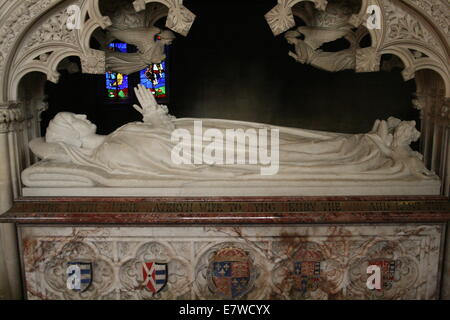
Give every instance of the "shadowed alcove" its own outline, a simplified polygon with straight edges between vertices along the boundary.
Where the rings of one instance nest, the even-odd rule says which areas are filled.
[[[333,73],[320,70],[297,62],[287,54],[291,48],[282,35],[274,37],[263,16],[273,7],[273,1],[264,0],[243,2],[239,1],[214,2],[201,0],[192,0],[185,3],[198,16],[187,37],[177,36],[170,49],[169,63],[169,110],[176,117],[220,118],[260,122],[308,129],[352,133],[369,132],[375,119],[383,119],[392,116],[407,120],[419,120],[419,113],[412,108],[411,100],[416,89],[414,80],[406,82],[402,79],[400,68],[390,72],[360,73],[349,71]],[[105,79],[104,75],[70,74],[64,71],[58,84],[49,84],[46,89],[49,101],[49,110],[43,115],[43,128],[57,112],[64,110],[87,114],[89,119],[98,125],[99,133],[105,134],[130,121],[140,120],[140,115],[133,109],[134,97],[128,103],[110,104],[105,98]]]

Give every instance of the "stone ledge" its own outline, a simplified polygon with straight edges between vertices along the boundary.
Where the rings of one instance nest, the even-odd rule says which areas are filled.
[[[282,197],[286,196],[290,197],[309,196],[390,196],[394,195],[403,196],[414,196],[418,195],[431,196],[437,196],[441,194],[441,184],[439,180],[427,180],[425,181],[397,182],[388,183],[384,182],[346,183],[330,181],[327,183],[302,182],[301,186],[291,182],[286,182],[285,188],[268,181],[265,187],[250,184],[246,185],[241,184],[222,186],[206,186],[198,184],[196,186],[182,187],[127,188],[85,187],[55,187],[51,188],[43,187],[26,187],[22,189],[23,197],[238,197],[244,195],[250,197]]]
[[[273,197],[271,198],[186,198],[182,199],[170,198],[24,198],[15,202],[11,210],[0,217],[0,223],[39,224],[65,224],[82,225],[86,224],[105,225],[154,225],[233,224],[337,224],[394,223],[443,223],[450,222],[450,201],[444,197],[305,197]]]

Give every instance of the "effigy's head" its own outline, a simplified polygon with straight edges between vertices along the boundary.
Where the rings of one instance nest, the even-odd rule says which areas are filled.
[[[51,143],[63,143],[78,147],[81,147],[83,143],[83,138],[96,133],[97,127],[87,119],[86,115],[80,115],[68,112],[62,112],[57,114],[53,120],[51,120],[46,133],[46,142]]]
[[[394,144],[398,146],[410,145],[411,143],[416,141],[420,138],[421,134],[416,128],[416,122],[414,121],[403,121],[395,128],[394,135]]]

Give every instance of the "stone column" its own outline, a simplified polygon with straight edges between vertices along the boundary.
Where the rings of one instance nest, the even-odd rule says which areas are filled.
[[[450,197],[450,98],[447,97],[441,110],[441,114],[443,123],[443,127],[445,128],[445,135],[443,143],[443,151],[442,149],[443,157],[443,172],[444,182],[443,191],[445,195]]]
[[[13,186],[18,184],[18,181],[13,181],[17,176],[16,166],[18,162],[17,145],[10,145],[16,141],[14,132],[23,119],[21,109],[13,103],[0,105],[0,215],[8,210],[12,205],[15,191]],[[0,224],[0,299],[18,299],[22,298],[22,289],[20,265],[15,224]]]
[[[444,184],[443,189],[444,195],[450,197],[450,98],[447,98],[441,111],[442,120],[446,129],[446,134],[444,142],[443,152],[444,156],[444,167],[443,172],[444,176],[443,181]],[[446,253],[445,251],[444,256],[442,287],[441,298],[446,300],[450,300],[450,223],[447,223],[446,247]]]

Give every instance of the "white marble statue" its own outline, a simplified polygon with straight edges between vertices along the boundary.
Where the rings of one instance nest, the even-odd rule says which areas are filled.
[[[141,106],[134,106],[143,116],[144,122],[128,123],[107,136],[96,135],[96,127],[82,115],[64,112],[59,114],[51,121],[45,138],[34,139],[30,144],[31,149],[42,161],[25,170],[22,176],[24,184],[29,187],[139,187],[143,188],[168,187],[182,188],[195,185],[220,187],[247,186],[273,188],[279,187],[317,185],[330,186],[378,183],[387,184],[417,185],[430,180],[435,188],[439,186],[439,178],[426,169],[419,154],[410,148],[410,143],[417,140],[421,134],[415,129],[415,122],[401,121],[392,117],[386,121],[377,120],[372,131],[366,134],[342,134],[273,126],[257,123],[212,119],[202,119],[204,129],[215,129],[222,131],[229,129],[276,129],[279,133],[279,169],[275,175],[265,176],[260,174],[260,166],[249,164],[175,164],[170,156],[176,144],[171,137],[174,129],[192,130],[193,123],[200,119],[176,119],[168,114],[167,107],[158,105],[150,91],[141,86],[135,90]]]
[[[311,3],[303,7],[298,9],[307,24],[306,26],[300,26],[285,33],[285,37],[288,43],[295,46],[295,52],[289,52],[289,55],[302,64],[309,64],[324,71],[335,72],[356,68],[356,52],[357,46],[355,42],[355,33],[351,30],[355,27],[349,22],[352,16],[358,12],[360,4],[356,1],[352,0],[329,2],[325,11],[318,10],[314,9]],[[350,48],[334,52],[327,52],[322,50],[323,45],[342,38],[347,39],[350,44]]]
[[[139,52],[134,53],[127,53],[107,51],[106,56],[106,68],[108,71],[117,72],[125,74],[130,74],[144,69],[153,63],[160,63],[166,58],[165,53],[165,46],[171,44],[175,36],[170,30],[162,30],[156,27],[144,27],[142,28],[133,28],[122,30],[112,29],[107,32],[110,39],[117,39],[136,46]]]
[[[308,44],[308,41],[299,39],[303,32],[296,31],[289,31],[284,35],[288,43],[295,46],[295,53],[290,50],[289,55],[302,64],[309,64],[319,69],[331,72],[336,72],[351,69],[355,69],[356,65],[356,52],[354,48],[347,49],[336,52],[326,52],[315,47],[322,44],[323,39],[319,38],[319,40],[314,38]],[[304,28],[308,28],[306,27],[300,27],[299,29]],[[317,40],[317,42],[313,41]]]

